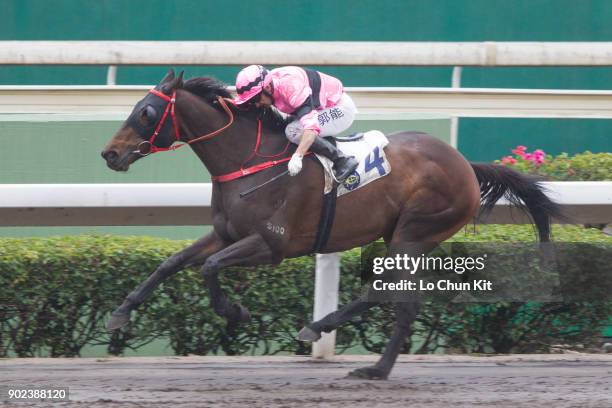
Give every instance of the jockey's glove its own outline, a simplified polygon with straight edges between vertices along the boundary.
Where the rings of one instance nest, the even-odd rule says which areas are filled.
[[[295,153],[294,153],[291,158],[288,164],[288,168],[289,174],[290,176],[294,176],[296,175],[301,171],[302,167],[302,161],[303,157],[301,154]]]

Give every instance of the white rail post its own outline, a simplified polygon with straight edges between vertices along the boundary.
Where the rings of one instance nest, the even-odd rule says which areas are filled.
[[[458,131],[459,119],[457,115],[451,115],[450,136],[450,143],[454,148],[458,149]],[[454,66],[452,73],[452,88],[461,88],[461,81],[462,67],[458,66]]]
[[[107,74],[107,85],[116,85],[116,81],[117,67],[116,65],[111,65],[108,67]]]
[[[314,321],[318,320],[324,317],[328,314],[337,310],[340,272],[340,256],[336,253],[331,254],[316,254],[316,261],[315,284]],[[333,357],[335,350],[335,343],[336,331],[329,333],[322,333],[322,338],[313,344],[312,355],[315,358],[327,359]]]

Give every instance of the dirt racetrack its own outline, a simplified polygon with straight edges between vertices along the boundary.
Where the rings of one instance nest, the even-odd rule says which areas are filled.
[[[0,402],[2,407],[147,407],[312,407],[316,406],[349,408],[362,407],[545,407],[612,407],[612,355],[565,354],[561,355],[522,355],[483,357],[439,355],[433,356],[401,356],[388,381],[372,381],[345,379],[347,371],[376,361],[377,356],[339,356],[330,362],[319,362],[306,357],[157,357],[46,359],[0,359],[0,384],[5,385],[52,385],[69,387],[70,402]]]

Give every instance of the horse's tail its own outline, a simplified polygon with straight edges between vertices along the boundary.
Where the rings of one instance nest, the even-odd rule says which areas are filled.
[[[539,233],[540,241],[545,242],[550,240],[551,217],[565,219],[558,204],[553,201],[546,195],[546,191],[541,185],[542,178],[524,174],[502,165],[479,163],[470,163],[474,170],[481,189],[481,205],[480,216],[492,210],[496,202],[503,197],[531,217]]]

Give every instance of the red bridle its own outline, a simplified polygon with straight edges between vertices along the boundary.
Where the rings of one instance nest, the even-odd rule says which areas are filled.
[[[161,148],[154,145],[154,141],[165,122],[169,113],[172,118],[176,141],[181,141],[178,124],[175,113],[176,91],[170,96],[153,89],[149,92],[168,102],[163,115],[153,134],[149,140],[145,140],[140,143],[134,153],[146,156],[157,152],[175,150],[185,145],[207,140],[211,139],[225,130],[234,123],[234,115],[223,97],[217,96],[218,101],[229,117],[229,121],[226,125],[219,129],[209,133],[187,141],[183,144],[171,146],[167,148]],[[285,154],[289,148],[290,142],[288,141],[284,149],[280,153],[272,155],[263,155],[259,153],[262,131],[262,125],[261,120],[258,120],[258,124],[256,144],[254,150],[248,158],[242,164],[240,170],[235,171],[227,174],[211,177],[213,181],[220,182],[226,182],[250,175],[285,162],[289,161],[290,157],[272,160],[246,168],[244,166],[255,156],[267,158],[276,158]]]
[[[234,117],[233,113],[225,101],[220,95],[216,98],[229,117],[229,121],[226,125],[219,129],[191,140],[187,140],[186,143],[175,145],[165,148],[155,146],[154,142],[165,122],[169,113],[172,118],[176,141],[182,141],[180,135],[179,127],[175,113],[176,91],[174,91],[171,97],[155,89],[151,89],[149,92],[159,97],[168,102],[168,103],[161,119],[149,140],[145,140],[139,143],[134,153],[146,156],[157,152],[175,150],[185,145],[207,140],[211,139],[232,125],[234,121]]]

